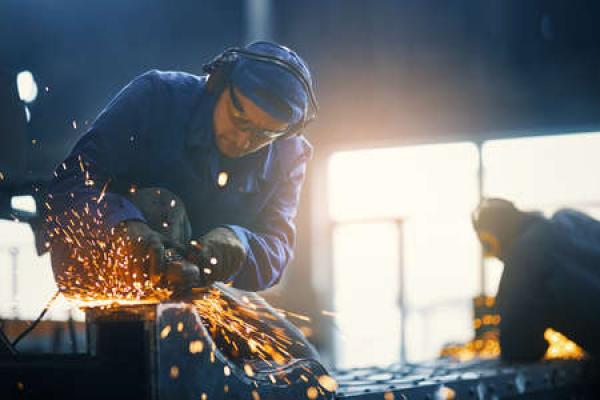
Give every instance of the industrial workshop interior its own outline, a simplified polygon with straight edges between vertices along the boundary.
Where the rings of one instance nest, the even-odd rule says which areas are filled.
[[[600,234],[600,2],[589,0],[424,1],[420,0],[124,0],[1,0],[0,5],[0,400],[72,399],[211,400],[313,400],[596,399],[600,396]]]

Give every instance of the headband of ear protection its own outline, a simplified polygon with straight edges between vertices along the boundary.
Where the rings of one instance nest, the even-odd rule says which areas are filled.
[[[298,122],[290,126],[287,133],[282,137],[285,138],[296,135],[302,132],[308,124],[315,119],[319,108],[315,93],[310,79],[305,76],[299,67],[288,61],[272,55],[260,53],[240,48],[229,48],[209,62],[203,66],[203,72],[209,74],[209,86],[212,90],[219,91],[223,90],[229,82],[232,71],[240,57],[244,57],[255,61],[269,63],[276,65],[293,75],[302,85],[309,98],[309,109],[305,111],[302,119]]]

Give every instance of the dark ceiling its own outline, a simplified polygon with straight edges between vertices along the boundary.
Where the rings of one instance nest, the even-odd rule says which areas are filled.
[[[600,125],[600,3],[596,1],[521,0],[491,1],[469,0],[438,1],[430,0],[305,0],[301,2],[273,1],[274,39],[297,49],[313,67],[321,103],[321,114],[311,130],[311,139],[319,148],[378,142],[401,143],[438,140],[475,139],[508,134],[517,130],[533,133],[548,130],[594,129]],[[31,107],[32,122],[23,129],[14,128],[15,111],[1,111],[0,167],[17,169],[14,159],[20,145],[26,155],[25,178],[47,177],[109,98],[134,76],[150,68],[199,71],[203,62],[227,46],[245,43],[246,21],[243,1],[154,0],[100,1],[63,0],[48,2],[29,0],[4,0],[0,5],[0,76],[6,84],[23,68],[32,71],[42,91]]]

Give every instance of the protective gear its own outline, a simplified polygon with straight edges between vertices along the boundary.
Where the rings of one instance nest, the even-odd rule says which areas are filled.
[[[203,70],[210,75],[209,85],[214,91],[219,93],[232,83],[246,96],[262,109],[278,120],[287,122],[290,126],[287,137],[301,133],[309,123],[315,119],[318,111],[318,105],[310,72],[305,62],[293,51],[276,43],[259,41],[242,48],[232,48],[225,51],[204,66]]]
[[[182,255],[191,236],[191,229],[183,201],[175,194],[164,188],[151,187],[137,190],[130,195],[130,199],[143,215],[148,224],[138,221],[125,221],[130,233],[138,234],[143,238],[139,242],[140,252],[149,256],[148,268],[150,277],[155,283],[162,282],[177,292],[184,292],[190,288],[206,286],[207,282],[203,278],[197,266],[184,259]]]
[[[165,257],[165,246],[168,241],[163,235],[153,230],[144,222],[136,220],[128,220],[119,224],[117,231],[121,236],[128,238],[127,242],[130,243],[133,254],[136,259],[141,261],[134,264],[133,266],[139,269],[131,271],[139,275],[145,271],[154,283],[158,282],[163,272]]]
[[[224,227],[219,227],[212,230],[200,238],[199,242],[191,244],[186,254],[186,258],[194,263],[203,267],[207,274],[207,278],[211,281],[222,281],[226,282],[231,280],[241,268],[246,258],[246,250],[243,244],[233,231]]]

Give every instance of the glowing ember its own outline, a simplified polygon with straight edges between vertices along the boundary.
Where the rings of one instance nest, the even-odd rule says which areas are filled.
[[[547,328],[544,334],[544,338],[548,341],[549,345],[545,355],[545,359],[583,359],[585,356],[585,351],[576,344],[560,333],[550,328]]]
[[[467,361],[475,358],[484,359],[497,358],[500,354],[500,347],[497,334],[490,333],[479,339],[470,341],[463,345],[457,345],[445,347],[440,354],[444,357],[450,357],[460,361]],[[585,357],[585,353],[580,347],[563,335],[551,328],[547,328],[544,333],[544,337],[549,345],[544,357],[546,359],[581,359]]]
[[[167,338],[171,331],[171,326],[169,325],[168,324],[165,328],[164,327],[160,333],[161,340]]]
[[[202,341],[198,340],[190,342],[189,347],[189,352],[193,354],[201,353],[202,352],[204,348],[204,344]]]
[[[254,373],[250,365],[246,364],[244,366],[244,370],[247,376],[248,375],[250,377],[254,376]]]
[[[312,386],[307,389],[307,398],[311,400],[317,399],[319,394],[317,388]]]
[[[323,375],[318,378],[318,380],[319,384],[325,389],[330,392],[335,392],[337,389],[337,384],[336,380],[331,377],[327,375]]]

